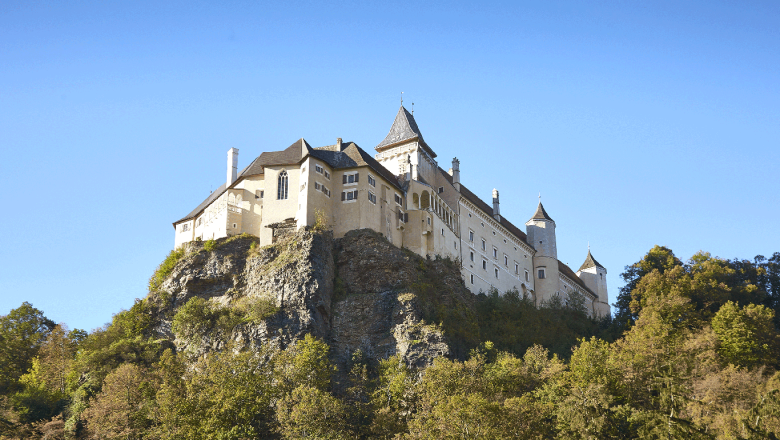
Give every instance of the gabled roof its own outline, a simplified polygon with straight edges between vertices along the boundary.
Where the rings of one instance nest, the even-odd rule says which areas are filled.
[[[536,211],[532,217],[531,220],[538,219],[542,219],[552,221],[554,221],[547,213],[544,208],[541,202],[542,201],[540,201]]]
[[[569,266],[559,260],[558,259],[559,272],[567,277],[591,294],[596,298],[598,298],[598,295],[594,293],[591,289],[587,287],[582,279],[575,274]]]
[[[461,183],[460,186],[460,195],[476,206],[487,215],[492,217],[492,207],[482,200]],[[499,224],[524,243],[528,244],[527,239],[527,235],[504,217],[502,215]],[[440,174],[450,183],[452,183],[452,176],[440,167],[438,167]]]
[[[413,140],[417,140],[421,146],[425,148],[427,152],[433,159],[437,156],[430,147],[426,144],[420,131],[412,114],[410,113],[401,105],[395,119],[387,136],[375,149],[378,151],[382,151],[400,143]]]
[[[593,257],[590,251],[591,250],[588,250],[588,254],[585,260],[585,261],[581,266],[578,271],[582,271],[589,268],[594,267],[600,268],[605,270],[606,272],[606,268],[596,261]]]
[[[239,173],[237,181],[244,177],[253,175],[264,174],[264,166],[275,165],[281,165],[296,164],[314,149],[310,146],[302,137],[284,150],[272,152],[264,152],[253,161],[252,163]]]
[[[340,169],[367,166],[397,188],[402,189],[397,177],[378,162],[353,142],[342,143],[340,151],[337,146],[329,146],[313,149],[302,137],[284,150],[272,152],[264,152],[239,173],[238,177],[231,187],[235,186],[245,177],[264,174],[264,166],[294,165],[299,163],[308,156],[312,156],[325,162],[334,169]],[[174,222],[174,226],[179,223],[194,218],[203,211],[215,200],[228,190],[224,182],[218,189],[213,192],[200,204],[186,216]]]

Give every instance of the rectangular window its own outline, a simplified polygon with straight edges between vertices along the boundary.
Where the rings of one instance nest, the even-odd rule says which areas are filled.
[[[474,284],[474,276],[472,273],[470,276],[470,280],[471,284]]]
[[[331,191],[323,185],[321,187],[322,192],[328,197],[332,196],[331,195]]]
[[[438,193],[440,194],[443,193],[444,189],[443,187],[439,187],[438,189]]]
[[[341,200],[344,201],[352,201],[357,199],[358,195],[358,190],[351,190],[349,191],[343,191],[342,193]]]
[[[485,251],[486,249],[486,242],[483,238],[481,242],[482,244],[482,250]]]
[[[444,230],[442,227],[441,231],[441,235],[444,236]]]
[[[486,270],[487,265],[487,261],[485,260],[482,261],[482,266],[483,270]]]
[[[496,259],[497,259],[497,248],[493,247],[493,258]]]
[[[320,186],[319,182],[315,182],[315,190],[321,190],[321,184]]]
[[[259,195],[260,198],[262,199],[264,196],[264,191],[262,190],[260,190]]]
[[[431,225],[431,218],[429,217],[428,216],[427,221],[428,225]]]
[[[525,275],[525,280],[526,282],[530,281],[529,278],[529,273],[526,269],[524,273]]]
[[[494,268],[495,278],[498,279],[499,277],[499,270],[498,268]]]
[[[538,278],[540,279],[544,279],[545,277],[545,270],[544,268],[540,268],[539,270],[538,268]]]
[[[343,177],[343,184],[351,184],[358,183],[359,181],[359,174],[357,173],[353,173],[351,174],[344,174]]]
[[[320,174],[323,174],[323,170],[324,171],[323,167],[318,164],[315,164],[315,171]]]
[[[505,254],[504,256],[504,260],[505,266],[508,266],[508,258]]]
[[[369,173],[368,178],[368,183],[373,187],[377,186],[376,185],[376,181],[375,178],[371,175]]]
[[[401,196],[397,194],[395,194],[395,203],[399,205],[399,206],[403,204],[403,200]]]
[[[472,252],[474,251],[470,252],[470,261],[472,261],[473,263],[474,259],[474,252]]]
[[[457,249],[457,241],[455,241],[454,244],[454,249],[458,250]]]
[[[376,196],[374,193],[369,191],[368,194],[368,198],[371,203],[376,204],[377,201]]]
[[[329,174],[328,170],[324,170],[323,172],[326,179],[330,180],[330,172]]]
[[[474,233],[473,231],[469,231],[469,241],[472,242],[474,241]]]
[[[408,214],[404,213],[399,211],[398,214],[399,221],[406,223],[408,220]]]
[[[190,227],[189,223],[184,223],[181,228],[181,232],[184,232],[189,231]]]
[[[519,267],[518,263],[516,263],[514,264],[515,268],[515,274],[519,274]]]

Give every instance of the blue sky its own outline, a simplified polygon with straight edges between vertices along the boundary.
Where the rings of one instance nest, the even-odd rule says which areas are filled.
[[[109,321],[112,315],[146,295],[146,280],[174,244],[172,222],[185,215],[224,180],[227,149],[238,148],[240,169],[263,151],[283,149],[302,136],[313,146],[332,144],[340,136],[370,151],[384,138],[397,111],[401,91],[444,169],[458,156],[463,183],[488,202],[493,187],[500,190],[502,214],[520,226],[533,214],[539,192],[549,214],[556,220],[559,258],[576,270],[585,258],[589,241],[595,257],[607,267],[611,302],[622,284],[619,274],[656,244],[668,246],[684,260],[700,249],[725,258],[748,258],[780,251],[778,190],[780,186],[780,2],[376,2],[5,2],[0,3],[0,231],[0,315],[28,300],[53,320],[89,330]]]

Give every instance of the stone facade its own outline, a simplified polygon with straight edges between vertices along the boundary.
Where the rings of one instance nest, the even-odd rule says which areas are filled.
[[[261,245],[273,244],[276,225],[294,223],[298,229],[324,222],[337,239],[354,230],[370,229],[382,234],[391,243],[427,257],[440,256],[458,260],[466,287],[474,293],[496,289],[501,293],[514,289],[540,303],[558,296],[565,300],[572,291],[583,295],[590,313],[602,316],[610,314],[605,269],[589,255],[577,274],[558,260],[554,221],[547,214],[540,202],[534,215],[526,224],[525,233],[500,215],[499,192],[493,190],[491,207],[461,184],[459,161],[455,158],[448,173],[435,160],[436,154],[425,142],[413,116],[402,105],[386,139],[377,146],[374,158],[354,143],[338,141],[333,145],[313,149],[303,138],[282,151],[263,153],[239,173],[236,169],[238,150],[229,149],[227,181],[188,215],[175,223],[175,247],[194,240],[206,240],[246,233],[259,236]]]

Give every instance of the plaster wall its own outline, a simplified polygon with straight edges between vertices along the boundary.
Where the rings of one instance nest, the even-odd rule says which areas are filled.
[[[535,281],[533,275],[534,250],[506,230],[494,218],[463,199],[459,203],[459,216],[463,261],[463,272],[467,287],[474,293],[496,288],[501,294],[511,289],[516,289],[522,294],[524,290],[530,294],[535,290]],[[474,275],[474,284],[471,283],[471,275]],[[485,248],[481,247],[483,238],[485,242]],[[498,268],[498,279],[494,274]],[[524,276],[528,270],[528,281]],[[486,261],[484,269],[481,261]],[[471,261],[471,253],[475,255]]]

